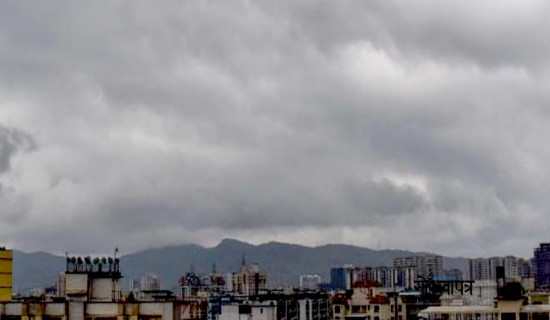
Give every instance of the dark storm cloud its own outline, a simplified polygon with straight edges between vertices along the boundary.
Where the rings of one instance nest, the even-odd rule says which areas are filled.
[[[11,160],[14,155],[19,151],[28,151],[34,148],[34,142],[31,136],[24,132],[14,128],[8,128],[0,125],[0,174],[5,172],[9,170],[11,165]]]
[[[0,124],[0,164],[3,203],[10,203],[11,218],[0,223],[5,243],[26,249],[102,251],[116,244],[129,250],[191,241],[209,245],[227,236],[262,242],[268,233],[275,239],[313,244],[344,241],[373,247],[379,241],[394,247],[464,254],[477,242],[495,243],[493,251],[475,246],[476,254],[521,253],[545,237],[543,218],[550,208],[545,192],[550,187],[549,154],[543,143],[550,130],[548,79],[547,4],[541,1],[458,2],[454,3],[390,1],[367,2],[345,1],[239,1],[213,2],[169,1],[158,4],[145,1],[124,1],[42,4],[23,1],[0,4]],[[516,240],[498,244],[496,239],[505,233]],[[16,151],[32,148],[35,140],[41,149],[24,153]]]

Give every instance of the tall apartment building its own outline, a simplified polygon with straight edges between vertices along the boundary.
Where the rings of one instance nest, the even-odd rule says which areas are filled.
[[[518,259],[518,272],[520,277],[523,278],[534,278],[535,276],[535,269],[533,263],[533,259],[527,260],[522,259]]]
[[[446,279],[451,280],[462,280],[463,278],[463,274],[461,270],[459,269],[448,269],[444,270],[444,275]]]
[[[398,257],[393,260],[393,264],[394,268],[416,268],[417,276],[427,277],[431,276],[436,277],[444,277],[443,262],[443,257],[438,255],[426,254],[419,255],[404,257]]]
[[[156,291],[161,290],[161,282],[159,276],[155,273],[150,273],[140,278],[140,290],[143,291]]]
[[[373,268],[372,271],[371,277],[371,281],[373,281],[379,283],[382,287],[387,288],[389,288],[394,287],[395,281],[394,282],[394,277],[393,268],[391,267],[382,266],[382,267]]]
[[[541,243],[539,247],[534,250],[534,263],[536,271],[535,278],[535,285],[537,289],[548,290],[550,289],[550,243]]]
[[[352,286],[355,281],[354,276],[354,272],[355,268],[351,265],[344,265],[343,267],[331,268],[331,287],[335,289],[345,290],[349,290]]]
[[[469,274],[470,280],[478,280],[493,279],[493,272],[490,264],[489,259],[481,258],[477,258],[473,259],[469,259]]]
[[[360,282],[364,283],[369,281],[373,281],[372,276],[373,268],[371,267],[355,267],[353,271],[353,282]]]
[[[519,269],[519,259],[513,256],[507,256],[503,258],[503,262],[502,265],[504,266],[505,276],[506,279],[511,280],[517,281],[521,280],[520,273],[518,269]]]
[[[496,280],[496,267],[504,267],[506,281],[520,281],[522,277],[520,268],[523,264],[519,259],[513,256],[508,256],[504,257],[478,258],[469,260],[469,276],[470,280]]]
[[[321,284],[321,278],[320,276],[315,274],[316,275],[304,275],[300,276],[300,288],[306,290],[317,290],[319,287],[320,282]]]
[[[399,287],[407,289],[413,289],[415,286],[415,281],[418,280],[417,268],[413,267],[394,267],[393,270],[393,287]]]
[[[258,264],[252,264],[248,265],[243,263],[239,271],[240,272],[233,273],[232,278],[232,286],[233,292],[250,296],[258,295],[262,291],[266,291],[266,275],[260,268]]]

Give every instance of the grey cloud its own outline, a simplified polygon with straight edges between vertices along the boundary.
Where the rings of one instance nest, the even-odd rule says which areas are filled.
[[[27,151],[35,148],[34,140],[30,135],[20,130],[13,128],[8,128],[0,125],[0,173],[4,173],[10,169],[11,159],[16,153],[18,151]]]
[[[542,142],[548,134],[547,91],[548,49],[543,15],[546,5],[509,2],[479,11],[472,1],[443,6],[435,2],[412,4],[402,1],[365,2],[345,1],[240,1],[216,3],[171,0],[160,5],[144,1],[37,4],[24,1],[0,5],[0,119],[15,130],[0,127],[0,181],[20,219],[0,223],[6,238],[26,249],[42,249],[50,241],[59,250],[106,250],[114,243],[134,249],[184,241],[205,243],[231,235],[281,232],[290,241],[302,241],[297,233],[309,233],[319,238],[309,243],[348,241],[373,246],[379,239],[396,247],[461,253],[462,248],[481,240],[495,244],[503,229],[519,241],[517,245],[496,248],[518,254],[531,236],[527,223],[510,232],[521,215],[542,220],[550,207],[545,194],[550,184],[548,153]],[[95,249],[84,239],[98,237]],[[323,238],[324,234],[342,234],[341,238]],[[41,145],[35,152],[14,154]],[[536,232],[543,239],[543,227]]]

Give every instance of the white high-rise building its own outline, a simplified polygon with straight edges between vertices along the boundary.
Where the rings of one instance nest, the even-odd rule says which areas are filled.
[[[496,271],[497,267],[504,267],[504,275],[507,281],[517,281],[521,280],[521,273],[519,269],[522,265],[519,261],[519,259],[513,256],[508,256],[504,257],[498,257],[482,258],[470,259],[469,264],[469,275],[471,280],[495,280],[497,276]]]
[[[320,282],[321,284],[321,278],[319,275],[315,274],[313,275],[301,275],[300,278],[300,288],[306,290],[317,290],[319,287]]]
[[[393,264],[394,268],[416,268],[416,272],[418,276],[427,277],[444,277],[443,262],[443,257],[438,255],[428,254],[422,254],[424,255],[419,255],[404,257],[398,257],[393,260]]]
[[[159,276],[155,273],[150,273],[145,276],[141,277],[140,282],[140,290],[143,291],[152,291],[161,290],[161,284]]]

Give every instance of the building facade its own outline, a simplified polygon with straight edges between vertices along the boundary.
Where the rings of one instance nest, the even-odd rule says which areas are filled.
[[[232,290],[234,293],[241,294],[248,296],[252,296],[257,295],[266,290],[266,284],[267,278],[265,273],[260,268],[258,264],[252,264],[248,265],[243,263],[241,266],[240,270],[232,275]]]
[[[13,253],[11,250],[7,250],[5,247],[1,247],[0,250],[0,301],[11,301],[12,297],[12,275],[13,257]]]
[[[300,276],[300,289],[305,290],[317,290],[319,289],[319,285],[321,282],[321,278],[320,276],[315,274],[316,275],[304,275]]]
[[[398,257],[393,260],[393,268],[416,268],[416,275],[422,277],[444,277],[443,261],[443,257],[438,255],[428,254],[424,254],[420,255],[411,256],[403,257]]]
[[[541,243],[539,247],[535,249],[534,254],[534,263],[536,272],[535,281],[536,288],[542,290],[550,290],[550,243]]]

